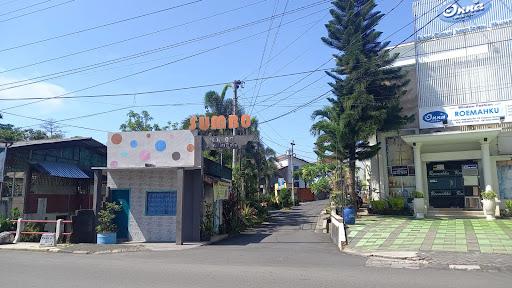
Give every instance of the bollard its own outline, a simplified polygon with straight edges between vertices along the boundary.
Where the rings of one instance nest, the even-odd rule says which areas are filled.
[[[56,226],[55,239],[56,242],[57,244],[60,238],[61,234],[62,221],[63,221],[62,219],[58,219],[56,223]]]
[[[22,229],[23,231],[22,227],[23,223],[22,225],[22,218],[18,218],[17,223],[16,234],[15,238],[13,242],[15,244],[20,240]]]

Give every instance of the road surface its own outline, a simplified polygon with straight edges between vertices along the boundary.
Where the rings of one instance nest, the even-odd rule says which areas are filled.
[[[0,275],[1,287],[43,287],[62,288],[121,287],[125,288],[138,287],[206,287],[210,288],[251,287],[292,287],[296,288],[303,287],[391,287],[395,288],[406,287],[512,287],[512,275],[505,273],[473,272],[425,269],[418,270],[366,267],[364,258],[340,253],[324,234],[317,234],[312,231],[319,211],[324,208],[325,202],[314,202],[306,204],[287,212],[276,213],[271,224],[252,232],[225,241],[215,245],[180,251],[154,252],[142,252],[102,255],[84,255],[52,253],[1,251],[0,255]]]

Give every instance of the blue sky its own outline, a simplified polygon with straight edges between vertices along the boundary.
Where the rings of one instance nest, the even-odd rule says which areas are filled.
[[[319,40],[326,34],[324,25],[329,19],[328,2],[305,10],[284,16],[281,28],[266,33],[270,26],[270,21],[201,41],[95,69],[16,88],[0,91],[0,98],[49,97],[70,93],[74,95],[90,95],[168,89],[256,78],[259,70],[260,77],[314,70],[327,60],[333,52]],[[184,41],[271,16],[275,8],[281,14],[287,0],[241,0],[237,1],[219,0],[205,0],[187,6],[130,21],[37,44],[0,52],[0,72],[151,32],[254,3],[254,5],[227,14],[101,49],[0,74],[0,85],[106,61]],[[168,1],[160,0],[143,1],[129,0],[77,0],[66,3],[69,0],[0,0],[0,20],[1,50],[185,3],[193,0]],[[59,120],[136,105],[174,104],[181,103],[187,105],[133,108],[137,111],[148,110],[157,123],[180,121],[191,114],[204,112],[202,102],[204,93],[210,89],[221,90],[223,86],[213,87],[146,95],[100,98],[63,99],[46,101],[4,111],[30,117]],[[262,121],[278,116],[328,91],[327,80],[322,71],[313,74],[281,94],[270,97],[300,80],[304,75],[270,79],[262,83],[248,82],[240,92],[241,102],[247,110]],[[314,138],[310,133],[312,111],[322,106],[326,101],[320,101],[285,117],[261,125],[264,142],[282,154],[291,141],[295,139],[298,156],[308,159],[315,158],[313,151]],[[91,136],[105,143],[107,133],[67,126],[71,125],[115,132],[126,118],[127,109],[96,116],[62,122],[67,136]],[[379,27],[386,37],[412,20],[412,0],[405,0],[393,13],[383,19]],[[264,31],[254,37],[138,75],[75,93],[71,92],[184,58],[196,53]],[[11,123],[17,126],[38,128],[40,121],[5,114],[2,123]],[[318,2],[318,0],[289,0],[287,11]],[[413,32],[412,25],[388,39],[397,44]],[[380,0],[378,10],[388,11],[401,0]],[[9,18],[60,3],[65,4],[43,11],[9,20]],[[0,110],[28,102],[0,101]],[[267,46],[262,68],[259,68],[268,34]],[[259,95],[256,107],[251,108],[255,95]],[[282,19],[278,18],[271,24],[275,29]],[[10,13],[33,4],[37,6]],[[330,62],[325,68],[332,67]]]

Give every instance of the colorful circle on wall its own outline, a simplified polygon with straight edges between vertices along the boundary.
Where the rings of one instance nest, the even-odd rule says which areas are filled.
[[[122,135],[118,133],[116,133],[111,136],[111,142],[116,145],[120,144],[122,141]]]
[[[189,152],[193,152],[195,147],[194,146],[193,144],[188,144],[187,147],[187,151]]]
[[[155,144],[155,147],[156,151],[162,152],[163,151],[166,149],[166,142],[162,140],[158,140]]]
[[[138,144],[137,140],[131,140],[130,143],[131,148],[135,148],[139,145]]]
[[[147,138],[150,138],[151,136],[150,132],[149,134],[148,132],[146,135]]]
[[[174,152],[172,155],[172,159],[176,161],[180,160],[181,156],[182,155],[178,152]]]
[[[110,166],[112,168],[117,168],[118,166],[118,161],[111,161]]]
[[[140,159],[140,160],[145,161],[149,160],[151,157],[150,152],[146,150],[142,150],[144,151],[141,151],[139,155]]]
[[[122,151],[120,154],[120,156],[125,158],[129,157],[129,153],[126,151]]]

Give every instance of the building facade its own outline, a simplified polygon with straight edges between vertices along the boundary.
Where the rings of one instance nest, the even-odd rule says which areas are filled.
[[[464,210],[480,210],[480,194],[489,184],[501,199],[512,199],[512,1],[477,1],[418,0],[414,3],[415,27],[418,36],[414,42],[391,48],[401,55],[395,64],[403,68],[411,80],[407,95],[401,99],[405,115],[415,115],[414,121],[396,133],[380,133],[371,141],[382,143],[382,148],[378,155],[372,159],[368,175],[372,199],[397,195],[409,197],[413,191],[424,192],[427,206],[430,210],[446,208]]]
[[[0,212],[4,214],[9,212],[12,208],[18,208],[25,218],[34,219],[68,219],[79,209],[91,209],[93,205],[93,172],[90,167],[102,166],[106,165],[107,151],[106,146],[91,138],[75,137],[66,139],[51,139],[15,142],[7,149],[1,193],[5,210]]]
[[[117,235],[119,239],[142,242],[174,242],[181,244],[185,242],[196,242],[201,240],[201,221],[204,215],[206,204],[213,210],[213,220],[216,230],[222,223],[222,201],[227,198],[231,180],[231,170],[203,157],[201,137],[196,136],[189,130],[169,131],[123,132],[109,133],[107,146],[108,150],[107,167],[98,168],[97,174],[107,173],[107,188],[110,200],[122,204],[122,210],[116,219],[118,230]],[[101,197],[96,196],[97,201],[101,201]]]

